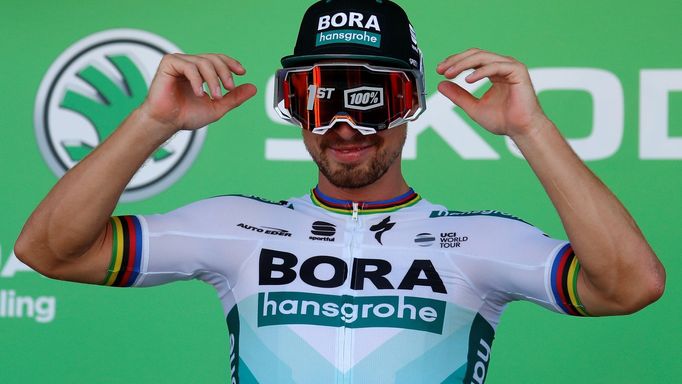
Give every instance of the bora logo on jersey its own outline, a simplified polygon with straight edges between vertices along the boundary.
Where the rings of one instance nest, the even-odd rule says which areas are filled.
[[[428,297],[416,297],[409,294],[418,286],[436,294],[447,295],[447,290],[432,261],[415,259],[406,270],[397,270],[388,260],[355,258],[350,267],[342,258],[324,255],[300,258],[292,253],[263,248],[259,260],[259,284],[264,290],[258,294],[258,327],[288,324],[306,324],[354,328],[387,327],[418,330],[438,334],[442,334],[445,315],[446,301]],[[302,287],[306,285],[316,288],[337,289],[345,285],[352,291],[360,292],[367,288],[385,291],[386,295],[338,295],[338,289],[325,293],[309,291],[296,291],[294,287]],[[396,286],[387,276],[395,277],[396,272],[402,277]],[[277,287],[290,286],[286,291],[278,291]],[[320,271],[333,272],[322,277]]]
[[[42,154],[52,171],[58,176],[62,175],[86,156],[115,130],[118,125],[145,99],[152,78],[163,55],[169,52],[180,52],[179,48],[162,37],[140,30],[116,29],[101,32],[85,37],[66,49],[49,68],[40,85],[34,111],[34,124],[38,143]],[[189,167],[201,148],[205,135],[205,128],[197,131],[181,131],[151,155],[126,188],[122,198],[123,201],[140,200],[156,194],[173,184]]]

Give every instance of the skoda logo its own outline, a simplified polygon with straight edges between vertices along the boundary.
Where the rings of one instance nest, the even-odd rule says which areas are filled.
[[[163,55],[170,52],[181,52],[178,47],[161,37],[141,30],[117,29],[100,32],[88,36],[66,49],[49,68],[40,85],[34,111],[34,126],[40,150],[50,169],[59,177],[85,157],[99,144],[110,135],[123,120],[144,101],[153,76]],[[201,148],[206,133],[205,127],[197,131],[181,131],[150,155],[143,166],[134,176],[123,193],[121,201],[132,201],[144,199],[157,194],[177,181],[191,165]]]

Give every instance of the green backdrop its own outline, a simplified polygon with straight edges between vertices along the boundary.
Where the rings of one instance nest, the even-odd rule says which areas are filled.
[[[55,301],[52,316],[12,316],[0,306],[0,383],[145,383],[226,382],[228,344],[222,311],[211,287],[195,281],[144,289],[116,289],[51,281],[31,271],[13,271],[12,248],[26,218],[57,179],[41,155],[32,123],[40,81],[54,61],[72,44],[95,32],[116,28],[138,28],[163,37],[189,53],[222,52],[240,59],[249,71],[246,79],[260,88],[256,98],[209,128],[203,147],[188,171],[172,187],[146,199],[118,205],[117,214],[163,212],[201,198],[227,193],[255,194],[275,200],[304,194],[315,182],[315,166],[309,161],[266,160],[266,139],[298,138],[298,130],[274,123],[267,115],[266,86],[281,57],[290,53],[307,1],[115,1],[109,2],[4,0],[0,6],[1,89],[0,192],[0,304],[11,295]],[[598,108],[595,97],[585,90],[546,90],[539,94],[544,107],[567,137],[581,140],[592,136],[599,108],[622,108],[621,141],[610,134],[603,142],[617,143],[609,155],[587,161],[587,165],[614,190],[631,212],[666,267],[668,276],[664,298],[638,314],[615,318],[575,318],[561,316],[527,303],[513,303],[503,316],[497,334],[487,383],[674,383],[682,373],[679,321],[681,284],[680,269],[681,164],[682,102],[681,69],[682,4],[674,0],[656,0],[632,4],[614,0],[558,2],[531,0],[466,2],[401,0],[410,16],[425,55],[428,94],[433,96],[438,80],[434,67],[445,56],[475,46],[517,57],[532,70],[549,69],[568,75],[562,81],[572,83],[571,70],[586,68],[602,70],[607,85],[619,84],[622,99],[612,92]],[[449,119],[431,114],[439,128],[421,125],[414,156],[403,164],[410,184],[428,199],[458,210],[498,209],[518,215],[556,237],[565,237],[558,217],[526,163],[512,154],[502,138],[486,134],[478,127],[471,128],[496,155],[494,160],[466,156],[443,138]],[[653,113],[643,97],[652,87],[648,70],[674,69],[663,73],[667,109]],[[668,123],[669,151],[660,144],[650,144],[656,122]]]

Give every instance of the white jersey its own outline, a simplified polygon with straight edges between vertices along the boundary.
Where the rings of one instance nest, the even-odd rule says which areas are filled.
[[[508,301],[527,300],[561,313],[584,315],[574,287],[579,267],[568,242],[549,238],[536,228],[516,218],[494,211],[468,212],[451,211],[423,200],[412,191],[389,201],[362,203],[334,200],[313,189],[311,195],[274,204],[254,197],[223,196],[200,201],[163,215],[113,217],[115,241],[110,273],[105,284],[121,286],[152,286],[173,281],[197,278],[214,286],[223,305],[231,344],[229,354],[232,383],[481,383],[485,380],[495,328]]]

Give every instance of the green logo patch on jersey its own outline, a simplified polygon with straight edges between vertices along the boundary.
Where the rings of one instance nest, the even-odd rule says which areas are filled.
[[[301,292],[260,292],[258,298],[258,325],[263,326],[287,324],[306,324],[353,328],[388,327],[419,330],[438,334],[442,333],[446,302],[440,300],[403,296],[359,296],[318,294]]]

